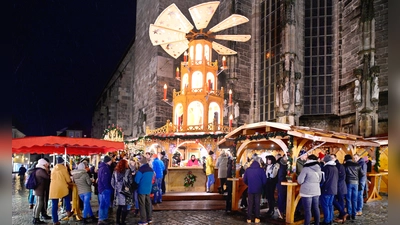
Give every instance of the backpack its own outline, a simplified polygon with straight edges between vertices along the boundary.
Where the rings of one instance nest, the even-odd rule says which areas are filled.
[[[25,185],[26,188],[29,189],[35,189],[38,185],[38,183],[36,177],[36,170],[35,168],[29,176]]]

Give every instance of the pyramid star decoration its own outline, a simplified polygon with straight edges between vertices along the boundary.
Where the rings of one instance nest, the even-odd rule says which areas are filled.
[[[189,12],[196,28],[195,30],[194,27],[174,3],[163,10],[156,20],[154,24],[150,24],[149,31],[150,40],[154,46],[160,45],[167,53],[176,59],[177,58],[188,49],[190,40],[193,40],[199,38],[206,38],[212,41],[212,47],[219,55],[232,55],[237,54],[237,52],[214,41],[215,39],[228,41],[247,42],[251,37],[251,35],[217,35],[214,33],[236,26],[246,23],[250,20],[244,16],[237,14],[233,14],[210,29],[206,32],[202,29],[206,29],[220,3],[219,1],[212,1],[210,2],[202,3],[189,8]]]

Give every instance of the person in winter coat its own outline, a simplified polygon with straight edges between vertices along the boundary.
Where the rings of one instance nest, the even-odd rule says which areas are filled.
[[[364,190],[366,189],[367,177],[367,164],[364,158],[359,156],[360,155],[356,154],[354,156],[354,161],[358,163],[359,164],[364,175],[360,178],[360,180],[358,190],[357,205],[356,210],[356,214],[357,216],[361,216],[362,214],[363,205],[364,201]]]
[[[283,219],[284,215],[286,211],[286,206],[287,190],[287,186],[281,184],[281,182],[285,182],[286,181],[286,177],[288,165],[288,158],[286,155],[280,156],[280,153],[276,155],[277,162],[279,166],[277,177],[277,183],[278,199],[277,199],[279,214],[279,218]]]
[[[189,160],[188,161],[186,165],[187,166],[189,167],[194,166],[198,166],[200,165],[198,160],[196,159],[195,155],[191,155],[191,159]]]
[[[142,156],[140,160],[140,167],[135,177],[135,181],[138,185],[138,190],[137,188],[138,195],[140,215],[140,220],[137,225],[142,225],[150,223],[152,223],[152,208],[150,196],[151,191],[152,187],[152,179],[154,174],[154,170],[150,167],[146,158]]]
[[[52,201],[52,215],[53,223],[59,225],[60,223],[58,219],[58,207],[59,199],[63,198],[65,203],[65,207],[67,212],[68,217],[72,216],[71,209],[71,199],[69,193],[69,188],[72,182],[70,175],[67,168],[64,164],[64,160],[60,155],[57,159],[57,165],[53,169],[51,173],[51,179],[50,186],[49,197]]]
[[[232,207],[232,181],[227,180],[226,184],[227,188],[226,208],[225,210],[226,212],[230,212]],[[227,178],[231,178],[236,175],[234,175],[231,173],[235,171],[235,166],[236,166],[230,152],[228,150],[226,153],[228,158],[227,169]]]
[[[324,177],[321,183],[321,194],[320,201],[321,207],[323,211],[324,217],[324,221],[320,224],[332,224],[334,215],[333,203],[334,197],[337,193],[338,179],[338,171],[335,163],[333,159],[330,154],[326,154],[323,159],[324,163],[322,170]]]
[[[347,191],[346,200],[347,212],[350,216],[351,220],[355,220],[355,218],[357,211],[356,209],[357,205],[358,192],[358,188],[360,181],[364,175],[364,173],[361,167],[358,163],[352,161],[352,156],[348,154],[347,156],[346,154],[344,159],[345,161],[344,165],[346,173],[346,177]]]
[[[163,172],[165,168],[164,163],[158,158],[158,154],[156,155],[155,153],[153,161],[153,170],[155,171],[156,175],[156,183],[158,187],[158,191],[154,194],[154,202],[155,204],[160,203],[162,203],[162,190],[161,188],[163,176]]]
[[[339,211],[339,215],[338,216],[334,221],[334,222],[339,223],[343,223],[345,222],[348,215],[345,211],[345,207],[344,200],[345,196],[347,193],[347,188],[345,178],[346,180],[346,174],[344,166],[340,163],[335,154],[331,154],[331,156],[335,162],[336,163],[336,167],[338,170],[338,182],[337,193],[334,199],[333,204],[335,208]]]
[[[128,161],[124,159],[121,159],[116,166],[111,179],[111,184],[114,190],[114,197],[115,205],[118,206],[116,214],[116,224],[121,225],[126,225],[125,221],[128,214],[128,205],[132,204],[132,193],[130,193],[130,188],[133,181],[131,171],[128,164]],[[126,195],[122,193],[128,193]]]
[[[247,168],[244,174],[243,181],[248,187],[248,198],[247,219],[247,223],[251,223],[252,219],[253,210],[254,208],[255,223],[260,223],[260,202],[261,196],[263,192],[263,188],[266,183],[267,177],[266,179],[266,174],[259,161],[254,159],[249,168]]]
[[[314,219],[315,225],[319,225],[320,219],[318,215],[320,215],[319,204],[319,198],[321,194],[320,184],[322,176],[321,168],[318,161],[318,157],[314,155],[309,155],[306,162],[303,166],[302,170],[297,178],[297,182],[301,185],[300,188],[300,194],[303,207],[304,211],[304,225],[309,225],[311,220],[311,215],[312,217],[311,211],[315,215]]]
[[[112,174],[110,170],[110,166],[112,162],[112,158],[107,155],[105,156],[104,157],[103,162],[100,163],[98,171],[98,177],[97,181],[98,187],[99,208],[99,212],[98,225],[102,225],[107,223],[105,221],[108,217],[108,211],[111,204],[111,197],[113,189],[111,185],[111,182]]]
[[[77,187],[77,191],[80,198],[83,202],[83,223],[85,224],[89,223],[89,218],[94,222],[98,221],[96,217],[94,215],[90,203],[92,191],[91,188],[93,181],[93,180],[87,172],[85,163],[80,163],[77,168],[76,170],[72,170],[71,172],[74,182],[75,183]]]
[[[36,224],[47,224],[46,222],[42,221],[41,221],[39,217],[41,212],[46,212],[45,205],[45,200],[47,200],[47,191],[49,187],[50,183],[49,168],[49,163],[44,159],[39,159],[37,164],[34,170],[32,170],[32,173],[35,173],[36,180],[38,184],[38,185],[33,191],[33,195],[36,196],[36,204],[33,209],[33,223]],[[51,217],[46,214],[45,214],[41,216],[45,219],[51,219]]]
[[[267,216],[271,217],[274,213],[274,210],[276,203],[274,195],[275,195],[275,191],[277,182],[277,175],[279,168],[279,164],[276,163],[276,158],[272,155],[267,155],[266,158],[267,167],[266,168],[266,176],[267,178],[265,188],[266,197],[268,202],[268,207]]]
[[[36,202],[35,201],[35,197],[33,193],[33,189],[29,189],[28,200],[29,205],[29,209],[33,209]],[[36,166],[38,162],[39,161],[35,161],[32,165],[28,170],[27,173],[28,177],[30,176],[32,172],[36,170]]]
[[[215,182],[214,173],[214,169],[213,156],[214,152],[210,150],[209,153],[209,154],[206,159],[206,170],[207,182],[206,186],[207,190],[207,193],[211,193],[211,187]]]
[[[161,153],[161,162],[162,160],[164,164],[164,168],[163,175],[161,188],[162,190],[162,194],[165,194],[166,191],[165,178],[168,172],[169,162],[169,160],[167,156],[166,157],[166,153],[167,152],[163,151]]]
[[[218,177],[220,180],[220,182],[219,193],[222,194],[226,191],[224,187],[225,183],[226,185],[227,177],[227,170],[228,158],[225,151],[223,150],[218,158],[216,164],[217,169],[218,167]]]

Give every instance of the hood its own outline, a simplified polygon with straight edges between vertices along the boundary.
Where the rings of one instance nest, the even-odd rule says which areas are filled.
[[[260,164],[256,161],[253,161],[250,166],[249,168],[260,168]]]
[[[76,177],[76,179],[81,177],[84,173],[87,173],[87,171],[83,169],[79,169],[81,170],[72,170],[71,173],[74,177],[75,179]]]
[[[313,170],[317,172],[322,170],[321,169],[321,168],[318,161],[314,160],[311,160],[307,161],[304,165],[304,167],[308,167]]]
[[[335,166],[336,164],[336,162],[334,161],[328,161],[330,162],[326,162],[324,165],[324,166],[328,165],[332,165]]]
[[[108,165],[106,163],[102,162],[101,162],[99,166],[99,169],[103,167],[108,167]]]

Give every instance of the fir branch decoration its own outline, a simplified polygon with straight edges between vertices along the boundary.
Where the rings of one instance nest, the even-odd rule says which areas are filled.
[[[375,172],[379,173],[380,161],[380,153],[379,149],[380,151],[379,147],[376,147],[375,150],[375,158],[376,164],[375,162],[374,168]]]
[[[188,171],[187,175],[184,178],[184,186],[187,187],[193,187],[194,184],[196,180],[197,176],[196,176],[191,172],[193,171]]]

